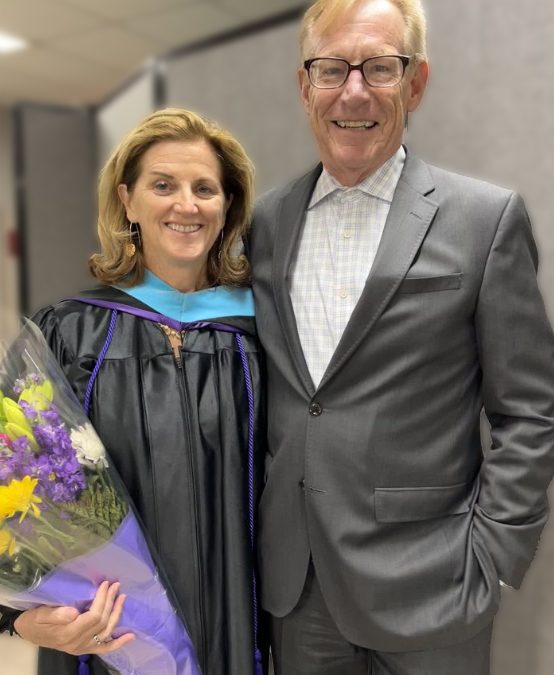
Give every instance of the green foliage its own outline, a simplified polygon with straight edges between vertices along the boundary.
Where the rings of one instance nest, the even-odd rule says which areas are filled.
[[[64,504],[62,508],[69,514],[76,516],[89,531],[95,533],[104,540],[108,540],[117,529],[127,513],[127,507],[115,490],[103,484],[101,480],[98,479],[90,482],[80,496],[77,502]]]

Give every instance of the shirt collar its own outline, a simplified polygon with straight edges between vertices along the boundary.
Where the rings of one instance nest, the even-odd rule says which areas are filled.
[[[349,187],[343,186],[324,168],[315,186],[308,208],[311,209],[328,196],[338,191],[343,192],[359,191],[390,203],[392,199],[405,162],[406,155],[405,148],[401,145],[397,152],[379,168],[355,186]]]

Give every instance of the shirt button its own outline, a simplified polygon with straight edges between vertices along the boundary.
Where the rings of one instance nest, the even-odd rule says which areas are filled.
[[[319,403],[315,402],[312,402],[309,407],[309,411],[310,415],[315,416],[320,416],[323,410],[322,407]]]
[[[348,239],[352,237],[353,233],[352,234],[352,230],[344,230],[342,234],[342,235],[344,239]]]
[[[348,292],[344,289],[339,292],[339,297],[342,299],[346,299],[348,296]]]

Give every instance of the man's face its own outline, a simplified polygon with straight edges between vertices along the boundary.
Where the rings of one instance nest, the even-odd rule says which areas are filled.
[[[416,109],[423,95],[428,74],[427,63],[409,64],[400,84],[385,88],[370,87],[364,80],[361,71],[352,71],[344,85],[335,89],[318,89],[312,86],[304,69],[299,70],[299,76],[302,99],[319,147],[321,159],[326,169],[343,185],[355,185],[376,170],[396,152],[402,143],[406,114]],[[404,53],[405,24],[400,10],[387,0],[370,0],[358,5],[342,19],[335,29],[323,36],[317,34],[317,24],[311,37],[309,57],[340,57],[355,65],[375,55]]]

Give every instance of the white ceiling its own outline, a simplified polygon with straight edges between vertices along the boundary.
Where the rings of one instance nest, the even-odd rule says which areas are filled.
[[[105,99],[141,68],[147,60],[170,50],[256,22],[305,5],[301,0],[0,0],[0,31],[14,34],[27,40],[31,48],[0,57],[0,106],[22,101],[70,105],[95,104]]]

